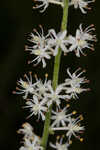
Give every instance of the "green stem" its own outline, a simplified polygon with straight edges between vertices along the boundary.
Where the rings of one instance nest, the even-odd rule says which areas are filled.
[[[48,140],[49,132],[50,122],[51,118],[52,104],[49,108],[48,112],[46,113],[46,117],[45,121],[43,134],[42,139],[41,145],[43,146],[44,150],[46,150]],[[54,66],[53,79],[53,89],[55,90],[58,84],[59,71],[60,67],[61,53],[62,53],[60,47],[57,55],[55,58]],[[61,27],[61,31],[62,31],[66,30],[67,26],[68,16],[68,0],[64,0],[63,16],[62,19]]]

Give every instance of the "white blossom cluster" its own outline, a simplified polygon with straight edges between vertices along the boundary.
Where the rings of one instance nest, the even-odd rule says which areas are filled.
[[[32,71],[24,75],[24,79],[20,78],[17,82],[17,86],[15,91],[12,92],[15,94],[21,94],[25,102],[24,108],[29,110],[29,115],[27,118],[35,116],[40,120],[44,121],[46,119],[45,115],[48,111],[50,107],[54,105],[54,106],[51,112],[51,121],[49,129],[49,132],[53,134],[58,131],[65,131],[65,136],[58,137],[55,144],[51,142],[49,144],[53,149],[60,150],[68,150],[71,143],[72,135],[81,141],[83,140],[80,135],[85,129],[85,127],[79,123],[83,120],[82,115],[76,116],[76,111],[70,112],[69,108],[69,104],[68,102],[72,99],[79,99],[79,94],[86,91],[89,91],[90,89],[85,87],[84,85],[90,82],[82,75],[87,71],[79,68],[74,72],[69,68],[67,68],[67,78],[54,89],[53,85],[52,80],[48,80],[48,74],[45,74],[45,79],[44,81],[38,78],[36,74],[35,74],[33,79]],[[58,33],[53,29],[49,29],[47,34],[45,35],[44,31],[41,25],[39,26],[41,31],[42,32],[38,32],[35,28],[30,34],[28,40],[29,44],[25,48],[25,50],[31,52],[29,53],[33,55],[33,59],[28,61],[28,64],[33,63],[35,67],[38,64],[42,62],[43,68],[47,66],[46,59],[50,59],[54,56],[57,56],[60,49],[65,55],[70,52],[74,52],[77,57],[80,57],[82,53],[82,55],[86,56],[85,50],[87,49],[94,50],[94,46],[93,43],[97,41],[96,36],[94,33],[95,29],[93,24],[92,24],[84,29],[81,23],[76,31],[75,36],[71,35],[72,34],[67,35],[67,30],[61,31]],[[24,123],[21,129],[18,130],[18,133],[23,134],[23,146],[21,146],[19,150],[43,150],[43,147],[41,145],[41,138],[33,132],[33,127],[28,123]],[[55,4],[64,7],[64,0],[33,0],[36,4],[33,8],[35,9],[40,8],[40,12],[44,12],[50,4]],[[87,5],[95,0],[69,0],[68,6],[74,6],[75,9],[80,9],[83,14],[87,13],[86,9],[92,9]],[[62,104],[65,104],[63,108]]]
[[[79,8],[83,14],[86,14],[88,12],[85,10],[89,9],[87,10],[92,10],[90,9],[92,8],[87,5],[96,1],[94,0],[69,0],[69,6],[74,6],[75,9],[78,9]],[[36,1],[38,5],[34,6],[33,5],[33,9],[37,9],[41,8],[40,12],[42,13],[46,10],[49,5],[49,4],[53,4],[58,5],[62,7],[64,6],[64,0],[35,0],[35,3]]]
[[[27,117],[30,117],[34,115],[38,115],[38,119],[42,118],[42,120],[45,120],[45,112],[47,112],[49,107],[51,106],[54,102],[59,109],[60,107],[61,101],[64,101],[72,99],[78,99],[78,95],[76,94],[79,94],[85,91],[87,91],[90,89],[88,88],[82,88],[82,86],[81,85],[89,82],[90,81],[84,78],[86,77],[80,77],[81,75],[85,70],[84,70],[78,74],[76,73],[82,68],[77,69],[72,75],[70,72],[68,67],[67,72],[70,78],[66,78],[64,83],[58,85],[56,89],[54,91],[53,89],[51,80],[47,80],[48,75],[46,73],[45,77],[45,81],[44,82],[40,79],[37,78],[37,75],[35,75],[35,79],[36,81],[34,84],[32,81],[32,74],[33,73],[29,72],[29,79],[28,77],[25,73],[24,77],[27,79],[25,81],[21,79],[17,82],[18,86],[17,88],[16,86],[16,91],[13,91],[13,93],[18,94],[22,94],[25,101],[26,106],[24,106],[24,108],[28,108],[30,111],[30,115]]]
[[[61,105],[62,101],[65,101],[67,106],[67,100],[75,99],[79,99],[78,98],[77,94],[79,94],[85,91],[87,91],[90,89],[86,88],[82,88],[82,85],[89,82],[84,76],[82,77],[81,75],[86,71],[84,70],[80,72],[81,68],[78,68],[75,72],[71,74],[69,68],[67,68],[67,73],[69,77],[65,79],[65,82],[61,84],[60,83],[54,91],[52,85],[52,81],[47,79],[48,75],[46,73],[45,77],[45,81],[43,82],[40,78],[39,80],[36,74],[35,77],[35,82],[34,84],[32,78],[32,74],[33,73],[29,72],[29,77],[25,73],[24,77],[26,79],[21,79],[17,82],[18,86],[17,88],[16,86],[16,91],[12,92],[18,94],[22,94],[24,99],[25,99],[25,104],[27,104],[23,107],[29,109],[30,113],[30,114],[28,117],[28,118],[34,115],[38,116],[38,120],[41,118],[44,122],[45,118],[45,114],[50,106],[55,103],[56,109],[57,110],[52,110],[52,114],[51,118],[52,122],[51,125],[50,130],[55,131],[60,130],[64,130],[66,131],[66,135],[68,139],[67,143],[63,144],[56,143],[56,145],[51,144],[50,143],[51,147],[60,149],[61,144],[63,146],[61,147],[66,147],[65,150],[67,149],[67,145],[70,143],[72,135],[81,140],[80,136],[76,135],[84,131],[84,127],[82,125],[82,127],[78,124],[81,120],[82,117],[74,118],[73,115],[76,114],[76,110],[70,113],[67,112],[69,111],[67,107],[64,107],[62,110]],[[20,129],[19,132],[24,134],[24,148],[22,145],[21,150],[25,149],[26,150],[28,149],[25,147],[32,146],[33,148],[34,144],[34,141],[30,142],[30,137],[34,136],[33,135],[32,131],[32,127],[28,124],[27,123],[23,125],[23,128],[25,129]]]
[[[43,148],[44,147],[40,146],[41,140],[42,139],[33,132],[33,128],[29,123],[25,123],[21,126],[23,127],[17,131],[19,134],[23,134],[24,135],[23,140],[23,146],[21,146],[19,150],[43,150]]]
[[[32,46],[26,46],[26,51],[30,51],[30,54],[34,55],[35,57],[32,61],[28,61],[29,64],[32,63],[35,65],[39,64],[41,61],[44,69],[46,66],[46,59],[51,59],[51,56],[56,56],[58,54],[59,48],[65,53],[63,54],[68,54],[70,52],[75,52],[75,55],[78,57],[80,57],[80,53],[81,54],[85,56],[87,55],[84,52],[85,49],[89,49],[94,50],[93,44],[92,43],[97,41],[96,39],[96,35],[93,34],[93,33],[95,29],[93,24],[92,24],[89,26],[84,30],[83,31],[82,24],[80,24],[79,29],[76,30],[76,34],[75,37],[71,35],[68,35],[67,37],[67,32],[66,30],[62,32],[56,33],[54,29],[52,29],[48,30],[48,33],[45,37],[43,30],[43,29],[40,25],[41,30],[41,34],[39,33],[35,30],[33,30],[34,32],[30,34],[30,36],[29,41],[34,45]]]

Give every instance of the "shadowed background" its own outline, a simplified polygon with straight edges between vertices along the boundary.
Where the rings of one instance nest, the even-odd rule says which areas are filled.
[[[27,61],[33,58],[28,54],[29,53],[24,52],[24,48],[26,41],[26,34],[31,32],[33,28],[37,28],[39,31],[39,23],[43,26],[44,31],[46,34],[48,29],[53,28],[59,33],[60,28],[60,24],[62,16],[62,9],[58,6],[50,5],[45,12],[41,14],[38,10],[32,10],[32,5],[31,1],[10,0],[3,3],[1,3],[0,14],[0,21],[1,19],[0,26],[0,146],[2,150],[14,150],[20,148],[20,141],[22,137],[16,134],[16,130],[20,128],[23,123],[27,121],[34,125],[35,131],[38,135],[42,134],[41,128],[43,127],[42,122],[37,126],[36,118],[33,117],[28,120],[25,119],[29,113],[29,112],[21,108],[24,104],[23,100],[22,100],[21,96],[17,95],[12,95],[12,91],[16,88],[16,81],[26,73],[29,71],[33,71],[33,74],[37,73],[39,77],[44,78],[46,71],[49,75],[49,79],[53,78],[52,77],[53,65],[53,58],[49,61],[47,61],[47,68],[43,70],[41,64],[36,67],[32,67],[32,65],[28,65]],[[87,78],[91,80],[89,86],[92,90],[88,93],[84,93],[80,95],[80,99],[72,102],[72,110],[74,109],[83,114],[84,118],[83,124],[86,126],[86,130],[84,136],[83,134],[84,140],[83,144],[74,138],[73,139],[73,143],[69,149],[72,150],[78,149],[76,150],[97,150],[99,146],[98,132],[100,128],[100,118],[99,120],[100,112],[100,99],[99,95],[100,91],[100,65],[99,61],[100,57],[100,49],[99,51],[100,43],[96,42],[95,50],[93,53],[89,50],[86,51],[88,55],[87,57],[81,56],[80,58],[76,58],[74,54],[69,54],[66,57],[62,56],[61,67],[60,72],[60,76],[59,83],[63,82],[66,75],[66,68],[70,67],[72,71],[76,70],[79,67],[85,68],[88,72],[86,74]],[[99,6],[100,2],[96,1],[93,7],[93,10],[86,15],[81,14],[79,9],[75,11],[72,6],[69,10],[68,33],[75,35],[76,30],[79,26],[80,23],[83,23],[83,26],[86,27],[91,24],[94,23],[98,40],[99,40],[100,33],[99,10]]]

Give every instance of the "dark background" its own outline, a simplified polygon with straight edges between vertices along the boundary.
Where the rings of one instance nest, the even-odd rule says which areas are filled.
[[[29,71],[33,71],[33,73],[37,73],[39,77],[44,78],[44,75],[46,72],[49,73],[49,79],[53,78],[52,77],[53,63],[53,58],[51,61],[47,61],[47,68],[43,70],[41,64],[36,67],[32,67],[32,65],[28,65],[27,61],[33,58],[24,51],[24,46],[26,42],[26,34],[31,32],[33,28],[39,29],[38,25],[41,24],[43,27],[46,34],[47,30],[51,28],[55,28],[56,32],[59,32],[60,28],[60,24],[62,15],[62,9],[58,6],[50,5],[45,12],[41,14],[38,10],[32,10],[32,2],[23,0],[19,1],[20,0],[9,0],[0,3],[1,8],[0,9],[0,146],[1,146],[0,150],[14,150],[20,148],[20,142],[21,138],[16,132],[21,126],[21,124],[27,121],[34,125],[35,131],[38,135],[42,134],[41,128],[43,127],[42,123],[38,124],[34,122],[37,120],[33,117],[28,120],[25,119],[29,113],[25,110],[21,109],[23,105],[23,101],[20,95],[13,95],[12,92],[16,86],[16,82],[21,76],[22,78],[24,73]],[[66,76],[67,75],[61,72],[66,72],[66,67],[71,67],[74,72],[79,66],[87,70],[86,76],[91,81],[89,85],[91,92],[82,94],[80,95],[80,99],[72,102],[72,110],[75,109],[80,113],[82,113],[84,117],[84,125],[86,126],[86,130],[84,136],[83,134],[84,140],[82,144],[74,138],[72,146],[68,149],[73,150],[77,149],[78,150],[96,150],[99,148],[100,114],[100,100],[99,96],[100,92],[100,62],[99,64],[100,56],[100,52],[99,48],[100,46],[99,41],[100,37],[100,13],[99,9],[100,2],[96,1],[94,5],[92,10],[86,15],[81,14],[79,10],[74,10],[73,7],[69,9],[68,32],[74,34],[80,23],[83,23],[84,28],[93,23],[96,28],[96,32],[98,40],[95,47],[94,53],[89,50],[86,51],[88,55],[87,57],[81,56],[81,58],[77,58],[72,53],[65,57],[62,56],[63,60],[61,63],[60,77],[59,82],[63,82]]]

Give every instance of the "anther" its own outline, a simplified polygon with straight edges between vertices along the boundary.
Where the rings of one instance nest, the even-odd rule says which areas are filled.
[[[62,135],[62,138],[66,137],[64,136],[66,135]]]
[[[34,74],[34,76],[37,80],[37,74]]]
[[[16,91],[12,91],[12,94],[16,94]]]
[[[88,91],[91,91],[91,89],[89,88],[85,89]]]
[[[85,74],[86,70],[87,69],[83,69],[82,73],[83,71]]]
[[[84,139],[82,138],[80,138],[80,142],[83,142]]]
[[[66,107],[69,108],[70,106],[70,104],[67,104]]]
[[[35,32],[37,32],[37,30],[35,29],[32,30]]]
[[[43,25],[39,24],[39,27],[42,28],[42,26]]]
[[[26,44],[24,48],[25,48],[25,51],[27,51],[28,47]]]
[[[73,111],[72,113],[74,116],[77,112],[78,111]]]
[[[69,144],[72,144],[72,140],[71,141],[70,139]]]
[[[89,83],[91,81],[89,80],[85,80],[85,83]]]
[[[90,27],[94,27],[94,24],[91,24]]]
[[[79,116],[81,121],[82,120],[84,119],[82,115]]]
[[[24,75],[25,79],[27,75],[25,73]]]
[[[26,62],[29,64],[32,62],[30,61]]]
[[[30,70],[29,74],[32,75],[32,72]]]
[[[56,139],[59,140],[60,138],[60,136],[57,136]]]
[[[45,75],[46,79],[48,76],[47,72]]]

